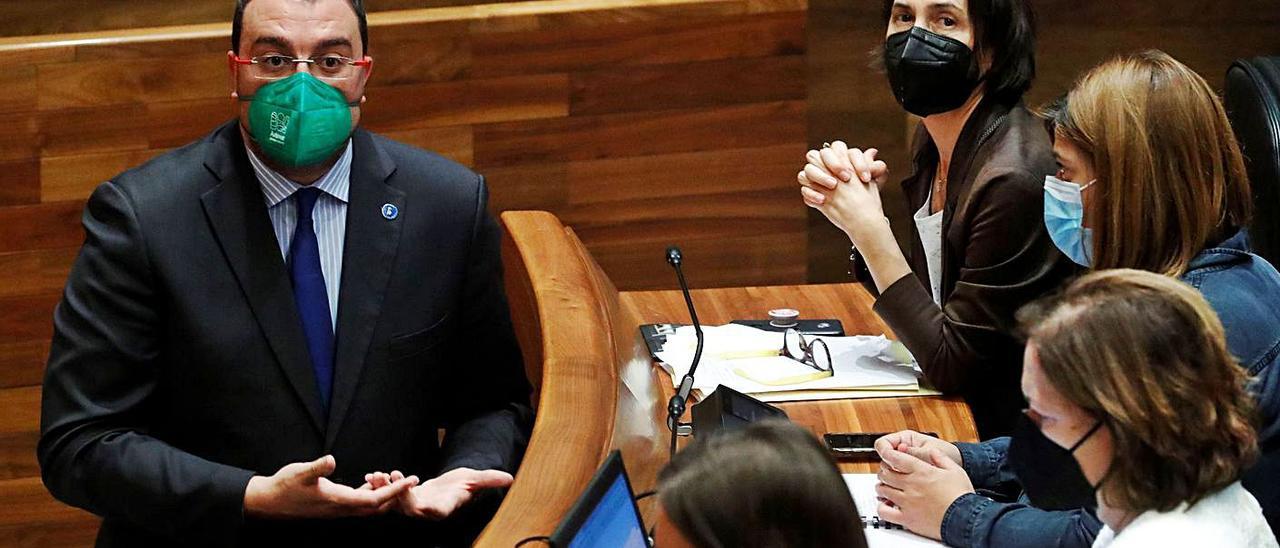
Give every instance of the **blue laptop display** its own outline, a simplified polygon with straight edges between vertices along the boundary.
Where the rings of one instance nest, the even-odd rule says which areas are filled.
[[[611,547],[632,548],[648,548],[649,544],[640,514],[633,497],[633,492],[619,452],[615,450],[609,456],[588,485],[585,491],[551,537],[551,546],[574,548]]]

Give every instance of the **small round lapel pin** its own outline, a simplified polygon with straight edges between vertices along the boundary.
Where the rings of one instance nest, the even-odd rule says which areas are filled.
[[[388,220],[394,220],[398,217],[399,211],[397,207],[393,204],[387,203],[382,206],[381,211],[383,217]]]

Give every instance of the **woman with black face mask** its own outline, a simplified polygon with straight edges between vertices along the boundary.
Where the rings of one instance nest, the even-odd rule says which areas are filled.
[[[900,432],[876,441],[883,462],[876,493],[884,499],[878,515],[922,534],[936,536],[940,526],[949,546],[960,540],[969,546],[1216,547],[1276,548],[1277,544],[1257,499],[1242,486],[1240,478],[1258,458],[1257,407],[1246,387],[1249,379],[1232,354],[1225,328],[1205,296],[1188,284],[1151,271],[1116,269],[1094,272],[1070,283],[1062,292],[1025,306],[1016,315],[1028,340],[1021,385],[1028,402],[1014,441],[1032,462],[1041,494],[1062,501],[1073,493],[1087,494],[1105,526],[1089,542],[1063,541],[1053,535],[1065,525],[1082,526],[1082,521],[1061,519],[1063,514],[1004,504],[973,494],[959,461],[970,475],[995,474],[1000,446],[968,444],[968,451],[915,432]],[[991,518],[1007,522],[998,541],[982,520]],[[935,496],[956,488],[970,491],[959,498]]]
[[[1256,405],[1246,387],[1249,380],[1230,349],[1223,323],[1203,294],[1186,283],[1149,271],[1121,269],[1095,272],[1073,282],[1061,293],[1020,310],[1018,317],[1028,337],[1022,386],[1028,401],[1026,424],[1032,435],[1071,456],[1063,462],[1043,462],[1040,468],[1056,468],[1051,475],[1094,487],[1099,515],[1106,525],[1093,544],[1094,548],[1148,547],[1277,547],[1276,539],[1268,527],[1257,500],[1241,486],[1240,477],[1257,458]]]
[[[874,309],[915,356],[930,384],[943,391],[965,396],[983,439],[1010,433],[1024,404],[1018,388],[1023,346],[1014,335],[1014,310],[1056,287],[1077,270],[1054,246],[1040,217],[1044,177],[1056,171],[1049,136],[1042,123],[1020,103],[1034,76],[1034,24],[1030,4],[1022,0],[884,0],[884,13],[889,26],[881,57],[895,97],[906,111],[923,118],[914,142],[914,160],[902,185],[911,211],[909,248],[900,248],[883,213],[878,187],[888,182],[888,166],[877,158],[877,149],[851,149],[839,141],[807,155],[808,165],[797,175],[805,203],[818,210],[846,233],[853,245],[851,271],[878,297]]]

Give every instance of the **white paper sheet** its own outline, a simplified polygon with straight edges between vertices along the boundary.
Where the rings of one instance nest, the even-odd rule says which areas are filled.
[[[852,390],[892,391],[897,393],[917,391],[919,373],[914,361],[901,344],[881,336],[821,337],[831,351],[835,372],[833,376],[791,384],[777,384],[756,382],[739,374],[736,370],[749,370],[757,380],[762,378],[761,371],[775,365],[784,370],[779,377],[806,371],[809,367],[778,355],[782,345],[782,334],[734,324],[703,328],[705,339],[702,360],[695,374],[694,388],[708,394],[721,384],[747,394],[785,397],[785,393],[808,394],[803,399],[822,399],[820,392],[846,392]],[[672,378],[673,386],[677,386],[687,371],[694,355],[696,340],[692,327],[684,326],[669,336],[663,350],[656,355]]]

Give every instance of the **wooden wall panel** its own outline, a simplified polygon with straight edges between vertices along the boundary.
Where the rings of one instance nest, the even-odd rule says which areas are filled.
[[[6,113],[0,112],[0,127],[5,128],[0,134],[0,162],[10,162],[29,161],[38,158],[42,143],[38,133],[39,124],[37,116],[32,112],[22,112]]]
[[[1062,20],[1049,18],[1043,25],[1039,50],[1040,73],[1029,97],[1029,103],[1042,104],[1069,90],[1081,73],[1116,55],[1148,49],[1161,49],[1194,69],[1216,89],[1221,90],[1227,69],[1236,58],[1280,54],[1280,42],[1275,35],[1276,23],[1267,23],[1265,19],[1225,23],[1215,17],[1206,18],[1203,22],[1184,21],[1182,17],[1172,17],[1169,23],[1136,25],[1130,27],[1102,26],[1084,35],[1074,31],[1074,25]],[[1233,3],[1224,5],[1211,11],[1226,11],[1244,18],[1245,14]],[[1268,14],[1280,13],[1280,7],[1272,2]]]
[[[230,92],[225,92],[215,98],[190,101],[153,103],[146,106],[143,128],[150,149],[176,148],[190,143],[193,139],[191,134],[204,129],[211,129],[235,116],[238,111],[239,103],[228,99]]]
[[[83,231],[80,224],[80,220],[83,209],[83,193],[72,201],[47,203],[39,205],[8,207],[0,207],[0,253],[39,249],[61,248],[78,246],[83,239]],[[38,180],[38,172],[30,172],[25,174],[33,180]]]
[[[94,516],[62,504],[50,498],[38,476],[18,479],[0,481],[0,499],[3,503],[3,509],[0,513],[0,539],[8,546],[35,547],[56,547],[93,546],[100,520]]]
[[[497,167],[489,168],[484,171],[490,194],[490,207],[495,213],[507,210],[547,210],[563,208],[569,201],[568,186],[568,165],[563,163],[527,164],[510,167]]]
[[[14,343],[0,342],[0,388],[35,385],[42,381],[45,365],[49,351],[49,341],[47,337],[24,339]],[[37,321],[51,325],[53,307],[49,306],[45,311],[45,316]]]
[[[741,235],[757,235],[793,232],[804,217],[782,200],[778,188],[761,191],[740,192],[728,197],[714,196],[682,196],[644,199],[610,204],[614,215],[605,223],[597,222],[593,211],[599,204],[589,204],[570,207],[560,216],[563,220],[575,222],[578,227],[575,231],[581,238],[604,244],[624,245],[652,243],[666,246],[673,231],[677,238],[696,239],[731,239]],[[666,286],[671,284],[651,282],[644,285]],[[655,261],[657,267],[667,267],[666,263]]]
[[[22,113],[24,130],[29,132],[37,148],[30,152],[38,157],[111,152],[146,150],[149,146],[146,134],[146,104],[129,104],[124,105],[96,108],[64,109]]]
[[[96,187],[126,170],[140,165],[156,156],[165,153],[167,149],[146,149],[140,150],[113,152],[99,152],[71,155],[47,156],[41,159],[40,177],[42,181],[41,201],[47,203],[79,203],[83,205],[85,197],[91,194]]]
[[[170,57],[123,58],[118,60],[92,60],[61,64],[41,65],[37,79],[38,92],[37,105],[40,110],[82,107],[96,107],[122,104],[147,103],[225,97],[227,86],[227,58],[211,52],[206,55],[184,55],[179,62]]]
[[[385,136],[403,143],[433,151],[453,160],[465,164],[471,164],[473,156],[473,132],[471,126],[450,126],[448,127],[430,127],[417,129],[397,130],[388,131],[381,133]]]
[[[548,118],[560,118],[568,116],[569,77],[562,74],[460,80],[452,82],[400,85],[379,88],[368,93],[369,100],[367,108],[362,109],[362,123],[386,131],[427,127],[465,125]]]
[[[633,67],[623,66],[576,74],[572,86],[572,112],[574,116],[614,112],[702,107],[709,105],[725,105],[805,99],[805,64],[803,55],[668,65]],[[647,98],[642,102],[634,100],[637,96]]]
[[[478,166],[505,166],[529,163],[643,156],[657,154],[774,145],[796,141],[804,132],[804,101],[791,101],[722,107],[576,117],[485,125],[477,128],[476,162]]]
[[[38,203],[40,198],[39,176],[40,162],[36,157],[9,161],[0,161],[0,207]],[[0,147],[4,144],[4,138],[0,136]]]
[[[426,36],[407,36],[401,39],[382,35],[377,36],[378,41],[371,44],[370,55],[375,58],[374,73],[378,84],[383,86],[448,81],[466,78],[471,64],[471,42],[466,34],[433,34]]]
[[[36,294],[0,297],[0,308],[6,311],[0,319],[0,344],[15,344],[35,340],[47,341],[52,336],[52,314],[62,292],[55,291]],[[39,383],[39,376],[22,376],[27,378],[36,377],[34,382],[21,383],[0,381],[0,386],[24,386]]]
[[[1032,0],[1043,27],[1074,26],[1095,29],[1107,28],[1122,29],[1184,25],[1196,26],[1205,29],[1219,29],[1229,27],[1240,27],[1241,23],[1263,25],[1280,23],[1280,11],[1273,0],[1234,0],[1227,5],[1216,0],[1182,0],[1159,2],[1133,2],[1120,5],[1104,2],[1080,2],[1076,0]],[[1209,46],[1212,42],[1199,40],[1196,36],[1167,36],[1166,43],[1187,42]]]
[[[98,1],[76,0],[0,0],[0,12],[6,15],[0,22],[0,36],[44,35],[61,33],[102,31],[112,29],[128,29],[146,26],[179,25],[220,22],[229,23],[233,13],[234,0],[185,0],[181,2],[170,0],[118,0]],[[483,3],[478,0],[365,0],[365,7],[371,13],[392,10],[466,5]]]
[[[370,16],[371,52],[375,59],[361,124],[394,140],[425,148],[471,166],[488,178],[492,210],[533,209],[551,210],[573,228],[619,289],[670,288],[676,284],[661,254],[668,244],[682,244],[694,287],[800,282],[805,275],[806,219],[791,183],[806,141],[806,0],[544,0],[535,2],[377,12]],[[52,314],[84,234],[79,222],[86,200],[95,187],[122,172],[201,137],[236,114],[240,105],[230,96],[225,55],[229,26],[224,23],[0,40],[0,172],[0,546],[82,546],[91,544],[97,518],[53,501],[41,486],[34,452],[38,436],[39,392],[52,332]],[[51,0],[4,13],[21,17],[50,10],[62,0]],[[156,1],[130,2],[133,15],[152,14]],[[174,8],[173,16],[201,14],[200,1]],[[95,20],[83,12],[63,21],[73,26]],[[384,0],[385,5],[425,6],[405,0]]]
[[[736,17],[708,26],[680,23],[675,19],[655,23],[621,26],[607,25],[479,35],[473,43],[473,72],[477,74],[576,71],[617,66],[654,65],[701,61],[766,57],[804,53],[804,24],[802,12],[785,12],[773,15]]]
[[[0,112],[4,112],[29,109],[37,101],[37,66],[10,66],[0,71],[0,87],[6,90],[6,94],[0,95]]]
[[[685,258],[686,276],[691,287],[711,287],[707,280],[723,280],[730,286],[747,286],[758,282],[763,275],[754,273],[763,264],[768,266],[768,274],[774,280],[766,279],[764,283],[780,284],[776,280],[803,278],[805,267],[799,260],[778,259],[776,250],[797,250],[805,248],[804,232],[790,233],[745,237],[735,237],[731,246],[713,239],[688,240],[681,245]],[[663,259],[666,245],[650,245],[638,253],[636,244],[595,245],[592,256],[602,261],[607,260],[616,265],[621,272],[620,278],[652,287],[676,285],[674,273],[664,264],[654,265]],[[644,273],[644,280],[639,280],[631,272]]]
[[[0,298],[59,292],[63,288],[65,280],[78,249],[74,248],[59,248],[57,249],[44,249],[0,254]]]
[[[32,432],[38,429],[40,409],[40,386],[35,386],[22,387],[0,390],[0,424],[0,435],[13,434],[20,434],[26,432]]]
[[[36,446],[38,439],[38,432],[34,430],[27,430],[16,433],[0,434],[0,482],[14,479],[35,478],[40,476],[40,471],[36,457]]]
[[[638,157],[582,161],[568,164],[568,194],[575,205],[605,205],[612,202],[658,198],[669,198],[780,189],[778,182],[771,177],[760,177],[760,173],[782,173],[794,167],[794,157],[798,149],[794,143],[755,148],[729,149]]]

